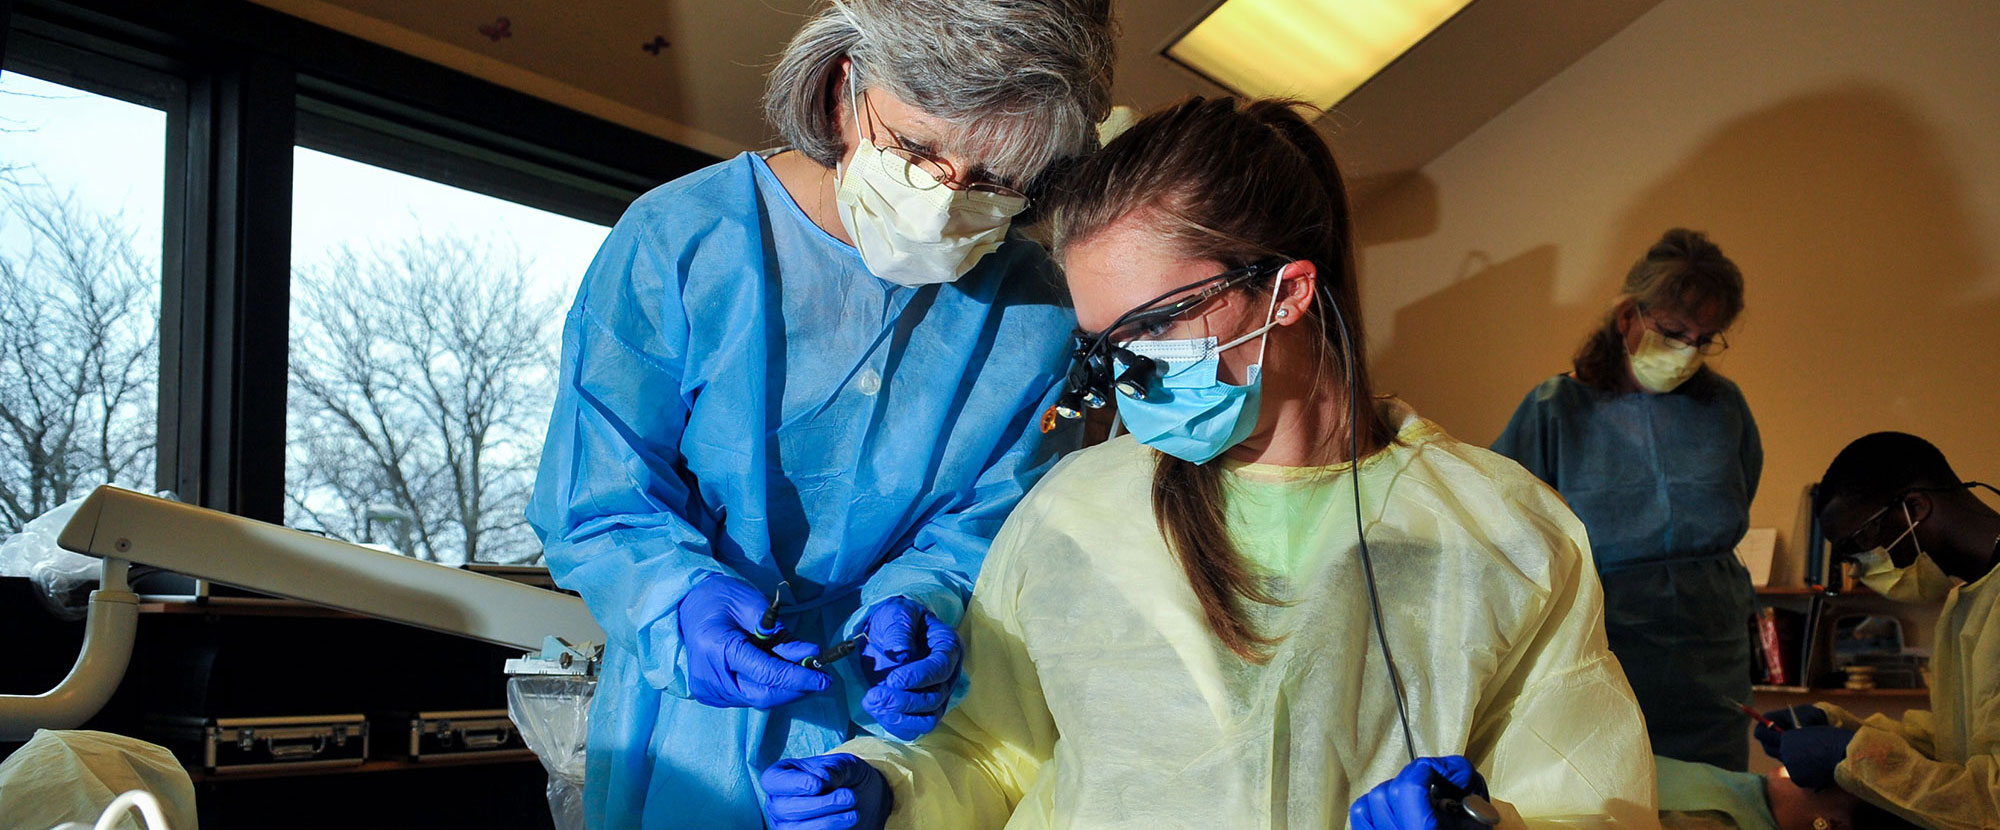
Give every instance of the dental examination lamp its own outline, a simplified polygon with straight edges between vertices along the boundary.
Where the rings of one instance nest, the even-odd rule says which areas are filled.
[[[0,695],[0,740],[26,740],[37,729],[74,729],[95,715],[111,697],[127,670],[136,634],[139,597],[126,582],[130,564],[142,564],[230,586],[523,650],[525,657],[507,661],[507,673],[593,676],[605,635],[577,597],[105,485],[87,497],[57,540],[64,550],[104,558],[99,588],[90,594],[83,647],[69,675],[53,689],[40,695]]]

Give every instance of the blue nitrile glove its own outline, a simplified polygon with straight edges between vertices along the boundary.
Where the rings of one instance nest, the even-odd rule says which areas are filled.
[[[779,642],[768,651],[752,640],[770,601],[740,579],[712,575],[697,583],[679,603],[679,629],[687,653],[689,697],[699,702],[717,707],[775,708],[828,688],[832,679],[827,674],[798,665],[799,661],[818,654],[818,645],[794,641]],[[777,633],[782,637],[782,623]]]
[[[1787,731],[1800,728],[1831,725],[1827,713],[1813,705],[1796,705],[1763,713],[1763,717],[1777,724]],[[1780,738],[1786,733],[1758,723],[1753,731],[1754,736],[1769,758],[1780,760]]]
[[[1486,783],[1469,760],[1462,756],[1419,758],[1407,765],[1394,778],[1379,785],[1355,801],[1350,809],[1349,830],[1438,830],[1440,825],[1430,799],[1430,788],[1434,783],[1447,782],[1472,794],[1489,797]]]
[[[894,597],[876,604],[867,614],[861,629],[868,637],[862,650],[864,674],[870,686],[862,700],[862,707],[892,735],[911,741],[932,730],[944,713],[959,675],[962,647],[955,631],[921,604],[907,598]]]
[[[1835,769],[1845,757],[1848,745],[1855,734],[1851,731],[1831,726],[1811,726],[1782,733],[1779,758],[1795,784],[1810,790],[1819,791],[1835,786]]]
[[[760,780],[765,793],[764,810],[774,830],[880,830],[884,825],[894,802],[885,776],[864,761],[852,754],[838,753],[799,759],[783,759],[764,771]]]

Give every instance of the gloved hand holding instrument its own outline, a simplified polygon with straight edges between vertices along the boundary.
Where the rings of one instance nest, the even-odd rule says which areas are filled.
[[[1489,801],[1485,780],[1464,756],[1420,757],[1404,767],[1397,776],[1379,785],[1355,801],[1350,809],[1349,830],[1478,830],[1499,824],[1500,817]]]
[[[1793,730],[1814,727],[1825,727],[1830,725],[1830,720],[1826,712],[1815,706],[1799,706],[1795,705],[1766,712],[1755,718],[1758,722],[1752,734],[1770,758],[1782,761],[1781,744],[1786,733]]]
[[[1809,790],[1819,791],[1835,786],[1834,769],[1845,759],[1847,746],[1853,738],[1853,731],[1833,726],[1826,712],[1815,706],[1790,706],[1761,714],[1742,707],[1758,724],[1753,734],[1768,756],[1783,764],[1794,783]]]
[[[870,686],[863,698],[861,707],[891,734],[904,740],[913,740],[933,730],[944,713],[958,678],[963,651],[956,630],[922,605],[905,597],[894,597],[875,604],[864,620],[860,637],[865,637],[863,673]]]
[[[751,633],[752,639],[768,650],[773,650],[779,645],[791,641],[789,634],[785,632],[780,621],[781,595],[789,583],[782,580],[774,591],[769,604],[756,630]],[[797,664],[809,669],[822,670],[851,654],[866,642],[867,637],[865,633],[839,643],[821,652],[798,659]]]
[[[870,684],[861,705],[892,734],[908,741],[929,732],[941,717],[957,680],[963,651],[955,630],[921,604],[901,596],[878,602],[863,618],[859,635],[830,649],[824,660],[838,659],[833,654],[865,642],[863,673]],[[806,758],[784,759],[766,770],[760,779],[765,792],[764,810],[774,830],[872,830],[883,826],[894,802],[884,775],[853,754],[837,753]]]
[[[689,697],[715,707],[776,708],[831,687],[831,677],[803,664],[820,656],[818,645],[788,639],[774,612],[775,608],[750,585],[732,577],[710,576],[697,583],[679,603],[679,629],[687,653]]]

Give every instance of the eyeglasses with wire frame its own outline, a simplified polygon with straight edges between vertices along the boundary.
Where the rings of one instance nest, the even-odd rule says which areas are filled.
[[[1647,319],[1649,326],[1663,337],[1696,349],[1700,355],[1712,357],[1727,351],[1730,345],[1725,335],[1720,332],[1690,341],[1685,330],[1679,330],[1670,325],[1662,323],[1661,318],[1642,304],[1638,309]]]
[[[884,122],[871,101],[866,101],[870,124],[874,129],[887,134],[890,144],[875,144],[885,155],[885,170],[912,187],[928,189],[940,186],[1006,200],[1019,200],[1024,209],[1031,200],[1021,191],[997,182],[981,180],[968,180],[960,175],[953,164],[902,136]],[[890,158],[905,163],[900,165],[888,165]],[[920,170],[927,179],[910,175]]]

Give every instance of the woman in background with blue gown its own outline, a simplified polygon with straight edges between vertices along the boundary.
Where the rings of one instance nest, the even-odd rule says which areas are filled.
[[[1048,168],[1095,147],[1094,125],[1108,112],[1112,44],[1108,0],[833,0],[807,21],[772,72],[765,110],[789,148],[733,158],[667,184],[638,199],[613,230],[583,280],[565,324],[561,382],[529,514],[558,584],[578,592],[608,635],[605,660],[591,712],[583,811],[591,828],[762,828],[756,773],[780,757],[821,754],[861,731],[908,740],[931,729],[961,686],[956,625],[991,538],[1020,497],[1078,437],[1073,427],[1045,435],[1040,423],[1066,364],[1074,315],[1059,303],[1048,255],[1008,231]],[[822,671],[799,663],[863,633],[863,651]],[[766,630],[762,617],[777,596],[778,625]]]
[[[1742,273],[1704,234],[1679,228],[1669,230],[1631,269],[1612,312],[1578,352],[1572,372],[1550,378],[1529,393],[1494,446],[1559,491],[1584,523],[1605,592],[1606,633],[1640,703],[1657,755],[1739,771],[1748,768],[1748,728],[1735,703],[1749,703],[1751,655],[1748,623],[1755,599],[1749,576],[1732,552],[1748,528],[1748,510],[1760,478],[1763,456],[1757,428],[1740,389],[1702,361],[1728,347],[1723,335],[1744,307]]]

